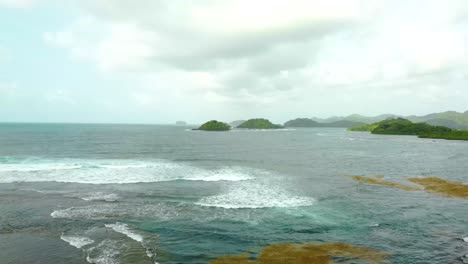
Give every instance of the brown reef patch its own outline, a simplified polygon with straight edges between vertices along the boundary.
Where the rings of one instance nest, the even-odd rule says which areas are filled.
[[[258,255],[256,260],[251,259],[248,254],[244,254],[236,256],[227,256],[221,257],[211,262],[211,264],[287,264],[329,264],[333,263],[333,257],[340,257],[348,259],[359,259],[371,264],[380,264],[389,263],[385,261],[390,255],[386,253],[373,249],[365,247],[357,246],[341,243],[326,243],[322,244],[310,243],[306,243],[302,244],[278,244],[269,246],[263,249]]]
[[[356,181],[367,183],[369,184],[380,185],[388,187],[396,188],[408,191],[424,190],[429,192],[438,194],[443,196],[459,198],[468,198],[468,185],[461,182],[450,181],[435,177],[411,178],[407,180],[413,183],[419,185],[423,188],[418,188],[394,182],[388,181],[383,180],[382,176],[375,177],[353,176],[352,178]]]
[[[424,178],[412,178],[408,179],[409,181],[423,186],[424,190],[446,196],[451,197],[464,198],[468,198],[468,185],[461,182],[449,181],[442,179],[434,177],[426,177]]]
[[[383,176],[379,176],[374,178],[370,177],[358,176],[353,176],[352,178],[357,181],[366,183],[370,184],[379,185],[395,188],[396,188],[408,191],[421,190],[418,188],[409,186],[394,182],[388,181],[383,180]]]

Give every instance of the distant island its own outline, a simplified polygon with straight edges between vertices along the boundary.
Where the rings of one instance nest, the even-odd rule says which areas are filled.
[[[203,124],[197,129],[194,130],[211,131],[228,131],[232,128],[228,124],[214,120],[212,120]]]
[[[352,121],[346,120],[337,120],[337,121],[321,123],[309,118],[298,118],[293,120],[288,121],[283,125],[286,127],[328,127],[345,128],[349,128],[349,127],[365,125],[365,123],[363,122]]]
[[[183,121],[176,121],[176,123],[174,124],[181,126],[186,126],[187,124],[187,122]]]
[[[421,138],[448,139],[451,140],[468,140],[468,130],[459,130],[453,129],[443,126],[436,126],[425,123],[414,123],[409,120],[402,118],[397,118],[395,119],[389,119],[371,124],[364,125],[352,127],[347,130],[352,131],[368,131],[373,134],[396,135],[415,135]]]
[[[419,123],[423,122],[430,125],[439,126],[443,126],[454,129],[464,130],[468,130],[468,111],[463,112],[449,111],[444,111],[446,112],[435,113],[419,116],[414,115],[406,116],[397,115],[391,114],[387,114],[371,117],[373,116],[364,116],[356,114],[345,116],[336,116],[323,119],[314,117],[310,118],[314,121],[321,123],[330,123],[343,120],[348,121],[359,122],[367,124],[372,124],[389,119],[404,118],[412,122]]]
[[[255,119],[250,119],[237,126],[237,128],[254,129],[279,129],[283,128],[283,126],[275,124],[266,119],[261,118],[257,118]]]

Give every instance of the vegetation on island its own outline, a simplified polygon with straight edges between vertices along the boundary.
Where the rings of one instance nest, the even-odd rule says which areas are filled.
[[[247,252],[241,255],[225,256],[219,258],[211,262],[211,264],[279,264],[288,263],[301,264],[305,263],[324,264],[331,264],[335,258],[346,260],[350,260],[354,262],[358,259],[367,263],[372,263],[381,264],[388,263],[387,260],[391,255],[371,248],[341,243],[303,243],[301,244],[276,244],[266,247],[257,254],[252,254],[252,252]]]
[[[210,131],[227,131],[231,129],[231,128],[228,124],[214,120],[210,120],[212,121],[209,121],[200,126],[197,130]]]
[[[406,119],[400,118],[395,119],[390,119],[378,122],[376,128],[372,129],[371,133],[376,134],[404,135],[420,135],[428,133],[445,133],[450,132],[453,130],[447,127],[439,126],[434,126],[424,123],[414,123]]]
[[[269,120],[261,118],[256,118],[258,119],[250,119],[237,126],[237,128],[256,129],[278,129],[283,128],[283,126],[271,123]]]
[[[367,124],[363,125],[355,126],[348,128],[349,131],[366,131],[370,132],[377,127],[377,124]]]
[[[341,120],[329,122],[319,122],[309,118],[299,118],[287,121],[284,125],[286,127],[332,127],[343,128],[347,128],[355,126],[364,125],[364,124],[365,123],[346,120]]]
[[[368,131],[374,134],[397,135],[415,135],[421,138],[450,139],[451,140],[468,140],[468,131],[461,130],[457,130],[442,126],[438,126],[430,125],[426,123],[414,123],[406,119],[400,118],[394,119],[389,119],[372,124],[352,127],[347,130],[352,131]]]
[[[429,138],[438,139],[457,140],[468,140],[468,131],[466,130],[452,130],[452,131],[444,133],[436,132],[425,133],[418,136],[421,138]]]

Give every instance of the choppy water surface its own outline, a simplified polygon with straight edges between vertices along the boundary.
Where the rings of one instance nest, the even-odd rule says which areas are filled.
[[[310,242],[314,243],[339,242],[368,247],[391,254],[389,263],[461,263],[468,260],[468,243],[462,240],[468,236],[468,203],[466,199],[439,196],[425,192],[410,192],[352,181],[351,175],[371,176],[382,175],[393,182],[402,182],[411,177],[434,176],[448,180],[468,182],[468,142],[422,139],[406,136],[381,136],[335,129],[306,129],[267,131],[200,132],[174,126],[116,125],[4,124],[0,127],[0,261],[6,263],[207,263],[219,257],[255,251],[273,244]],[[360,263],[336,258],[333,263]]]

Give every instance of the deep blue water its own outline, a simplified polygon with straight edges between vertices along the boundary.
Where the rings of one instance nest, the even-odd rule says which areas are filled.
[[[432,176],[464,182],[468,181],[468,142],[422,139],[410,136],[383,136],[328,128],[261,131],[200,132],[177,126],[136,125],[29,124],[0,124],[0,263],[200,263],[208,263],[219,256],[237,254],[277,243],[324,242],[341,242],[374,248],[391,254],[388,263],[461,263],[468,252],[468,244],[461,239],[468,236],[468,203],[466,199],[447,198],[424,192],[412,192],[355,182],[349,176],[356,175],[371,176],[382,175],[389,180],[405,183],[408,177]],[[360,263],[355,260],[348,262],[336,258],[335,263]]]

